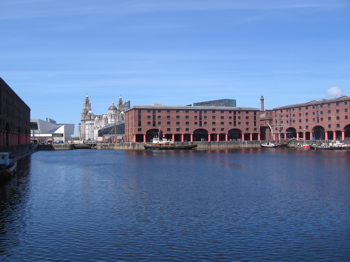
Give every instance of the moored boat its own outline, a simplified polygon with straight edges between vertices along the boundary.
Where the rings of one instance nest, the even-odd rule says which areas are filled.
[[[287,143],[275,143],[268,141],[264,143],[261,143],[261,147],[266,148],[272,148],[283,147],[287,147]]]
[[[315,144],[310,145],[310,149],[319,150],[337,150],[350,149],[350,146],[337,140],[336,140],[329,143],[325,143]]]
[[[146,143],[144,144],[144,148],[150,150],[179,150],[192,149],[198,146],[196,144],[186,142],[182,142],[176,143],[174,141],[166,139],[167,138],[162,137],[162,133],[163,132],[159,131],[158,136],[154,137],[151,141],[152,142]]]
[[[12,159],[11,153],[7,152],[0,152],[0,179],[2,180],[10,178],[16,171],[17,166],[17,162],[13,157]]]

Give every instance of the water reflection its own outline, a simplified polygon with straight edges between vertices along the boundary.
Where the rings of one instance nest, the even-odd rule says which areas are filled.
[[[336,260],[345,261],[349,256],[350,209],[348,202],[350,195],[350,178],[348,167],[350,156],[348,152],[275,149],[271,150],[253,149],[218,151],[146,151],[80,150],[36,153],[23,162],[18,177],[1,188],[0,247],[0,257],[9,260],[107,261],[124,260],[211,260]]]
[[[27,195],[29,191],[28,185],[30,176],[30,156],[20,160],[18,163],[18,171],[12,180],[0,184],[0,257],[2,256],[7,257],[13,247],[18,246],[21,241],[22,236],[25,234],[25,226],[27,214],[25,208],[27,201]]]

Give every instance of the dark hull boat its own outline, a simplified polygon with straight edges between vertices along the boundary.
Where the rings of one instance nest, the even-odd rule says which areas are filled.
[[[178,143],[176,143],[163,137],[162,132],[160,129],[157,136],[152,139],[150,143],[145,143],[144,146],[146,150],[187,150],[192,149],[197,147],[197,144],[187,143],[182,142]]]
[[[144,146],[146,150],[186,150],[195,148],[198,146],[195,144],[187,144],[183,145],[179,144],[180,145],[172,144],[162,144],[146,143]]]

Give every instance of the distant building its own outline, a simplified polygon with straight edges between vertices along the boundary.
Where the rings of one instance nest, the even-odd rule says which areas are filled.
[[[99,130],[113,127],[120,124],[120,123],[124,123],[125,117],[125,111],[130,108],[130,101],[123,102],[122,97],[119,97],[118,103],[115,107],[114,103],[109,107],[107,113],[102,115],[96,115],[93,113],[89,97],[86,95],[81,115],[81,122],[79,126],[79,136],[81,140],[90,140],[97,141],[99,136]]]
[[[1,77],[0,79],[0,146],[8,146],[30,144],[30,108],[23,101],[10,87]]]
[[[200,102],[194,103],[193,106],[213,106],[230,107],[236,107],[236,100],[234,99],[218,99],[220,100],[215,100]]]
[[[74,124],[56,124],[56,121],[46,121],[38,119],[30,119],[31,131],[31,140],[35,143],[41,144],[43,143],[47,144],[48,143],[53,143],[57,142],[64,143],[72,140],[72,136],[74,133]]]

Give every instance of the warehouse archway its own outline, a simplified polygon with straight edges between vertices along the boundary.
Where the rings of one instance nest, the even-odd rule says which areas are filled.
[[[193,132],[193,141],[208,141],[208,131],[204,129],[198,129]]]

